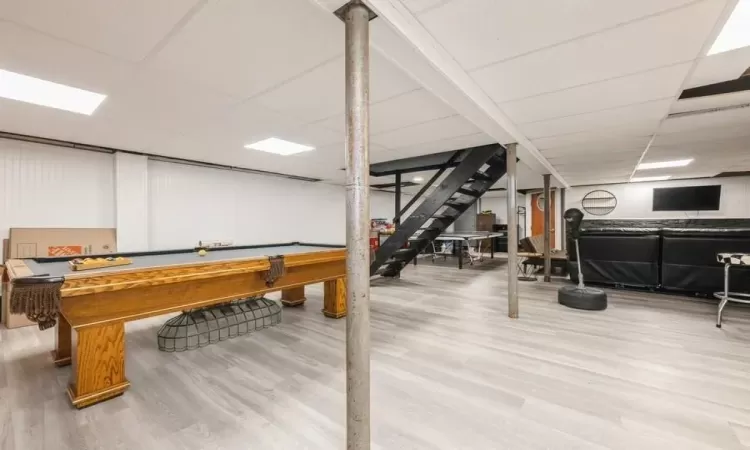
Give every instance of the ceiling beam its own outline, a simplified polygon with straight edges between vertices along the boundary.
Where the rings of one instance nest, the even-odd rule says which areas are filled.
[[[535,146],[481,88],[473,79],[424,27],[404,4],[403,0],[367,0],[368,6],[380,17],[371,23],[371,44],[374,49],[398,66],[428,90],[446,103],[488,135],[501,144],[518,143],[518,158],[537,174],[551,174],[562,187],[570,187],[565,180]],[[341,0],[310,0],[328,11],[333,12],[346,2]]]

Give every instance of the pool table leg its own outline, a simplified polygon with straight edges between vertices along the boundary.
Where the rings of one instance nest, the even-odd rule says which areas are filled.
[[[58,315],[55,338],[55,350],[51,351],[53,359],[55,365],[59,367],[67,366],[71,364],[71,351],[72,345],[71,326],[65,317],[61,314]]]
[[[295,287],[282,290],[281,302],[285,306],[290,307],[302,305],[306,301],[305,294],[305,289],[304,284],[303,286]]]
[[[68,394],[75,408],[82,408],[111,398],[120,395],[128,388],[130,384],[125,377],[125,359],[124,322],[95,326],[89,326],[75,329],[75,351],[72,358],[72,368],[71,381],[68,388]]]
[[[346,316],[347,312],[346,291],[346,278],[338,278],[338,279],[326,281],[324,283],[324,307],[322,311],[326,317],[335,318],[337,319]]]

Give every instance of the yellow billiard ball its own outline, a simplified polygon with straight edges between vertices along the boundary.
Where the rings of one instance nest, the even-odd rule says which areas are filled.
[[[199,256],[205,256],[207,253],[208,252],[204,249],[202,249],[198,251]]]

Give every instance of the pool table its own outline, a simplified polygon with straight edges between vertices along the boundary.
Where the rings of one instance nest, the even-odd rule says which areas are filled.
[[[281,291],[282,304],[289,306],[301,305],[305,302],[304,285],[324,282],[324,315],[337,319],[346,315],[345,247],[294,242],[269,245],[227,247],[211,249],[202,257],[196,249],[102,255],[130,257],[132,264],[74,272],[68,262],[74,257],[8,260],[3,277],[9,284],[8,294],[12,305],[43,312],[37,320],[44,326],[56,328],[56,347],[53,353],[54,362],[59,366],[73,364],[68,393],[74,406],[80,408],[120,395],[130,386],[125,376],[125,322],[173,312],[201,307],[274,291]]]

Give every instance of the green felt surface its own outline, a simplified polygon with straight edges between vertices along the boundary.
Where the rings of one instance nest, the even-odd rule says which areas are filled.
[[[37,276],[46,276],[55,277],[64,276],[75,273],[88,274],[107,272],[113,272],[151,267],[174,266],[202,262],[211,262],[257,258],[279,255],[286,255],[324,251],[329,251],[343,248],[321,246],[301,244],[268,246],[248,248],[208,249],[206,256],[200,256],[196,250],[190,249],[174,253],[166,253],[160,254],[156,252],[141,254],[122,254],[133,260],[132,264],[77,272],[71,270],[68,261],[77,257],[61,260],[55,257],[53,262],[42,258],[24,260],[28,268]],[[104,256],[117,256],[117,254]]]

